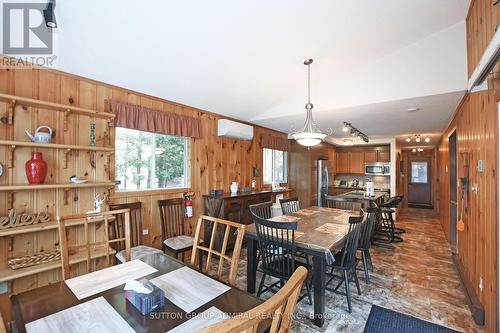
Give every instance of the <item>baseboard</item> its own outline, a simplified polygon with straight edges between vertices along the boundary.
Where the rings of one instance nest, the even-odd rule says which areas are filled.
[[[463,268],[461,262],[456,254],[452,254],[452,258],[455,265],[459,274],[460,280],[463,287],[466,293],[468,306],[472,314],[474,320],[477,325],[483,326],[485,322],[485,311],[468,280],[465,277]]]

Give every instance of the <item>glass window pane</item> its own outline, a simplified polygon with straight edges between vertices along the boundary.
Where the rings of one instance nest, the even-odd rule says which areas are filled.
[[[427,183],[428,181],[428,163],[424,161],[425,162],[411,162],[411,182],[414,183]]]
[[[186,178],[187,172],[187,162],[186,158],[187,138],[147,132],[116,127],[116,133],[115,146],[116,152],[115,161],[116,179],[119,183],[116,187],[117,191],[124,190],[139,190],[159,188],[186,187],[188,182]]]
[[[265,148],[263,150],[263,183],[268,184],[272,183],[273,179],[273,150]]]

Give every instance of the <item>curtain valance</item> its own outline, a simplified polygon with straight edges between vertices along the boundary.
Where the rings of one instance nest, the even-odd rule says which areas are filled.
[[[200,120],[194,117],[184,116],[168,112],[164,112],[136,105],[110,100],[109,103],[110,112],[115,113],[114,125],[120,127],[158,133],[196,138],[200,138],[201,134],[201,127]]]
[[[276,135],[263,134],[261,138],[261,143],[263,148],[265,148],[284,151],[289,151],[290,149],[290,143],[287,137],[283,137],[275,136]]]

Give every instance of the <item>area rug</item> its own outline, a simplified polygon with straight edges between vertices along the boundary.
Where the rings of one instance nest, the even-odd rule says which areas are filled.
[[[394,333],[457,333],[459,332],[430,322],[429,322],[394,311],[374,305],[373,305],[364,329],[364,333],[385,333],[389,332]]]

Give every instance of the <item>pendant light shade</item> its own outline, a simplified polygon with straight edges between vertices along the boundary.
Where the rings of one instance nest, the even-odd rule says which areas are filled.
[[[305,123],[302,129],[298,132],[292,133],[292,137],[301,145],[309,147],[314,146],[320,143],[324,140],[327,135],[319,130],[313,120],[312,115],[313,104],[310,101],[310,64],[314,61],[311,59],[309,59],[304,62],[308,69],[308,101],[305,106],[307,114]]]

